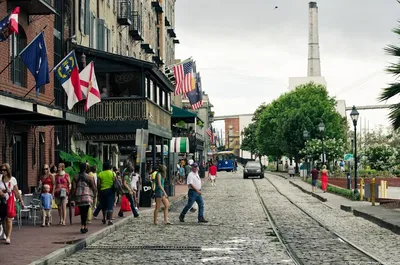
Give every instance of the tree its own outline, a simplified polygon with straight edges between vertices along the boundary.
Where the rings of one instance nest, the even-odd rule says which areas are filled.
[[[344,139],[338,139],[332,138],[334,139],[325,139],[324,144],[324,150],[328,161],[331,161],[336,159],[343,158],[345,152],[345,148],[346,146],[343,140]],[[299,152],[305,156],[315,159],[320,159],[320,155],[322,154],[322,143],[321,139],[311,139],[306,142],[306,147]]]
[[[253,155],[253,154],[260,158],[262,157],[261,153],[258,148],[256,137],[257,124],[256,123],[252,123],[247,126],[249,127],[244,128],[243,133],[243,138],[241,146],[242,151],[243,150],[248,151]]]
[[[397,63],[391,63],[386,69],[386,71],[394,75],[395,78],[399,77],[400,73],[400,47],[395,45],[389,45],[385,47],[386,53],[396,57],[398,61]],[[400,81],[396,80],[395,82],[388,84],[388,87],[384,88],[379,98],[380,101],[386,101],[400,94]],[[398,104],[393,104],[390,108],[389,119],[391,122],[394,129],[400,128],[400,103],[396,103]],[[400,26],[392,30],[394,33],[400,36]]]
[[[336,100],[330,97],[325,87],[314,83],[307,83],[309,84],[299,86],[294,90],[284,94],[266,106],[261,115],[259,122],[257,133],[257,140],[264,155],[280,155],[284,154],[290,157],[294,157],[298,165],[301,156],[300,151],[305,148],[305,140],[303,136],[303,131],[308,130],[310,139],[321,139],[322,136],[318,129],[318,125],[322,120],[325,125],[325,132],[324,137],[327,139],[341,139],[344,144],[347,137],[346,120],[335,110]]]
[[[380,144],[374,144],[376,145],[368,146],[362,153],[363,158],[362,163],[367,166],[368,166],[372,169],[383,171],[388,170],[394,167],[397,163],[398,153],[396,149],[392,147],[387,144],[382,145]]]

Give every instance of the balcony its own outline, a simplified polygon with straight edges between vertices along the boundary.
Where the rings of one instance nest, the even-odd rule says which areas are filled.
[[[132,23],[131,3],[131,2],[132,1],[119,1],[118,3],[117,22],[121,25],[125,25],[130,26]]]
[[[56,0],[8,0],[7,2],[9,6],[14,6],[12,7],[18,6],[29,15],[46,15],[57,14],[57,13],[54,7],[54,1]]]
[[[168,35],[172,38],[176,38],[176,34],[174,30],[175,29],[168,29],[167,31]]]
[[[86,117],[86,125],[81,127],[82,132],[86,134],[93,134],[122,133],[135,132],[137,128],[146,127],[146,121],[148,127],[161,127],[165,130],[170,130],[171,126],[171,113],[146,98],[108,97],[110,98],[102,98],[102,101],[91,107],[88,112],[84,112],[84,107],[85,101],[80,102],[75,105],[73,112]]]
[[[168,19],[166,15],[165,17],[165,26],[171,26],[171,24]]]
[[[175,44],[180,44],[180,41],[178,39],[174,39],[173,42]]]
[[[153,48],[152,48],[150,44],[143,43],[145,44],[141,44],[141,47],[146,53],[151,54],[155,54],[155,52]]]
[[[163,9],[161,4],[158,0],[156,1],[152,1],[152,6],[155,10],[157,13],[163,13]]]
[[[129,29],[129,33],[131,37],[135,40],[141,41],[145,40],[142,37],[142,28],[141,17],[138,11],[133,11],[132,14],[132,19],[133,23],[130,25]]]

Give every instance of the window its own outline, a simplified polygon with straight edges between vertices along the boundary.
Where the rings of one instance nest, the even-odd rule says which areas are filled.
[[[117,5],[117,0],[113,0],[113,12],[116,13]]]
[[[171,111],[171,93],[168,93],[168,96],[166,100],[167,100],[167,110],[170,111]]]
[[[149,91],[150,89],[150,100],[151,100],[155,101],[154,96],[154,89],[153,87],[154,85],[152,80],[150,80]]]
[[[149,78],[145,77],[145,91],[144,96],[148,98],[149,98],[148,91],[148,83],[149,85],[148,79]]]
[[[109,29],[106,27],[104,28],[105,32],[105,51],[110,52],[112,50],[111,47],[111,33],[110,29]]]
[[[164,104],[162,103],[164,103],[163,100],[164,97],[163,96],[164,92],[163,91],[160,87],[157,87],[157,88],[159,92],[158,94],[159,94],[158,104],[159,104],[162,108]]]
[[[17,57],[20,52],[25,48],[27,44],[27,40],[26,35],[23,28],[19,25],[19,34],[13,34],[11,38],[10,45],[10,52],[11,56],[10,60],[12,60],[12,58],[16,57],[12,63],[11,66],[11,79],[14,84],[24,87],[26,87],[26,69],[27,69],[25,65],[19,57]]]
[[[96,43],[97,44],[95,40],[96,36],[97,29],[96,25],[97,21],[95,16],[93,12],[91,15],[90,22],[90,27],[92,30],[90,32],[90,37],[89,44],[90,48],[95,48],[97,47]]]
[[[158,104],[158,96],[159,98],[158,93],[158,87],[156,83],[156,82],[153,81],[153,92],[154,96],[153,101]]]
[[[104,51],[105,51],[106,45],[105,46],[106,40],[105,42],[106,38],[105,33],[106,33],[105,20],[101,19],[97,19],[97,49]]]
[[[90,18],[91,20],[90,11],[90,0],[80,0],[80,13],[79,20],[80,18],[79,28],[80,30],[83,34],[88,35],[90,31],[91,27],[91,23]]]

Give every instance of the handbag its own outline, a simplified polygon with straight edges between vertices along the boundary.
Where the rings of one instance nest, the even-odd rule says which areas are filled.
[[[61,188],[60,191],[60,198],[64,198],[67,197],[67,192],[66,188]]]
[[[16,209],[15,198],[14,191],[12,191],[10,196],[8,200],[7,201],[7,217],[10,218],[14,218],[16,215]]]
[[[121,201],[121,206],[120,210],[123,212],[126,212],[131,211],[131,208],[129,200],[127,199],[126,195],[123,195]]]
[[[124,191],[123,191],[121,182],[119,181],[117,177],[114,177],[113,180],[113,186],[114,192],[116,192],[121,195],[125,194],[124,193]]]
[[[80,215],[80,211],[78,206],[75,205],[74,208],[74,216],[76,216]]]

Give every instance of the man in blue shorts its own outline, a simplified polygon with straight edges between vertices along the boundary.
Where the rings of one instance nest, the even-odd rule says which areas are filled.
[[[312,192],[316,192],[317,188],[317,182],[319,174],[319,172],[316,168],[316,166],[314,166],[311,172],[312,178]]]

